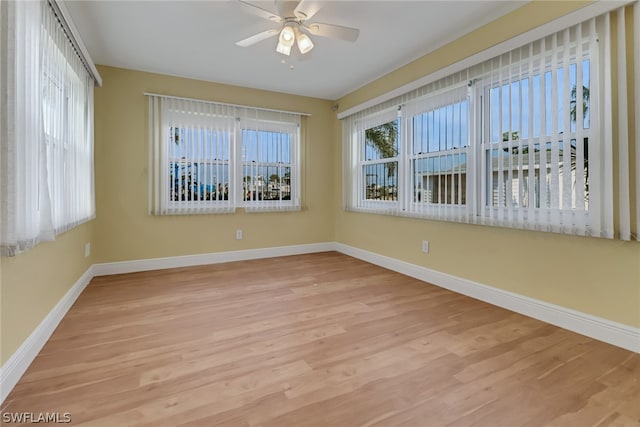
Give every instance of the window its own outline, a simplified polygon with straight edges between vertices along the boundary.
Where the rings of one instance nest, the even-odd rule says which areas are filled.
[[[170,195],[169,202],[176,204],[187,201],[200,202],[212,202],[228,200],[229,188],[229,136],[211,129],[176,128],[170,127],[169,132],[170,137],[169,152]]]
[[[43,56],[43,70],[41,83],[42,95],[42,114],[47,167],[47,189],[51,202],[51,219],[56,233],[63,232],[93,217],[95,212],[93,193],[93,166],[92,97],[93,81],[73,51],[69,52],[70,60],[76,62],[75,67],[70,66],[67,58],[54,39],[56,35],[48,31],[62,31],[57,27],[47,29],[44,41],[48,48]]]
[[[544,69],[520,70],[523,64],[518,64],[512,75],[498,82],[490,82],[480,86],[478,96],[483,97],[482,110],[485,133],[483,137],[481,157],[485,163],[484,204],[489,210],[499,209],[505,215],[527,220],[529,215],[545,215],[535,222],[547,222],[551,225],[561,223],[560,215],[584,215],[589,209],[589,139],[593,140],[589,113],[591,85],[591,63],[588,50],[584,50],[577,48],[556,48],[552,57],[543,62]],[[580,57],[576,57],[576,52],[580,52]]]
[[[163,131],[163,139],[165,139],[166,167],[167,177],[161,180],[166,184],[162,190],[166,197],[166,207],[168,211],[179,211],[188,208],[196,210],[208,209],[229,210],[231,205],[229,195],[234,189],[230,188],[231,158],[231,142],[233,138],[232,119],[224,119],[193,114],[175,109],[167,109],[165,116],[167,123]]]
[[[396,119],[383,124],[366,129],[364,133],[363,156],[361,163],[362,174],[365,178],[363,191],[365,200],[390,201],[397,201],[398,156],[399,152],[398,146],[399,140],[398,136],[399,120]]]
[[[444,210],[448,210],[464,208],[467,203],[467,171],[469,140],[469,98],[466,85],[436,94],[413,104],[408,111],[408,121],[411,129],[407,137],[409,148],[408,158],[411,180],[411,187],[407,210],[424,215],[438,215],[439,210],[441,215]]]
[[[398,172],[400,120],[397,109],[391,109],[361,121],[358,125],[362,130],[359,135],[358,150],[358,173],[361,178],[359,182],[359,192],[364,204],[370,207],[377,206],[378,209],[387,209],[397,204],[398,198],[397,190],[398,180]]]
[[[53,5],[46,2],[7,2],[2,4],[2,26],[10,36],[2,39],[2,60],[7,71],[2,77],[3,105],[2,139],[3,143],[1,201],[2,255],[15,255],[93,218],[95,214],[93,165],[93,96],[94,76],[88,71],[73,42],[68,38],[64,19]]]
[[[348,117],[343,120],[345,209],[586,235],[612,236],[611,190],[611,169],[605,160],[611,156],[612,143],[603,119],[609,106],[603,104],[601,94],[602,76],[611,70],[609,62],[600,60],[607,46],[598,39],[595,20],[556,33],[439,80],[406,94]],[[391,120],[389,110],[398,116]]]
[[[152,125],[150,129],[150,168],[153,172],[150,198],[152,214],[232,213],[238,206],[250,211],[299,210],[299,138],[300,116],[295,114],[254,109],[223,104],[150,95],[150,116]]]
[[[292,167],[290,146],[291,146],[290,133],[249,130],[242,129],[242,148],[243,152],[242,165],[243,189],[243,201],[274,201],[291,200],[291,167]]]

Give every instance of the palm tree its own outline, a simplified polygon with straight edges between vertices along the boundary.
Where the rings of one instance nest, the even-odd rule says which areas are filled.
[[[570,99],[570,116],[572,122],[576,122],[577,107],[576,96],[577,89],[575,85],[571,90]],[[583,115],[586,116],[589,107],[589,103],[590,91],[588,87],[584,86],[582,87],[583,97]]]
[[[398,125],[397,121],[393,121],[365,130],[365,142],[369,145],[379,154],[381,158],[389,158],[396,157],[398,154],[397,144],[398,136]],[[388,177],[393,177],[395,170],[395,163],[385,163]]]
[[[582,142],[583,146],[583,161],[581,167],[584,173],[585,181],[585,200],[588,201],[589,197],[589,161],[588,138],[584,137]],[[570,114],[571,122],[577,124],[577,87],[575,86],[571,89],[570,102]],[[571,171],[576,172],[578,167],[577,162],[577,141],[573,140],[570,142],[571,164]],[[588,87],[582,86],[583,121],[589,110],[589,102],[590,92]]]

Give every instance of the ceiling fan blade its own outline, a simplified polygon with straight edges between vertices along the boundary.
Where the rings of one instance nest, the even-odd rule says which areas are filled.
[[[247,38],[234,43],[238,46],[243,47],[247,47],[264,40],[277,35],[280,31],[277,29],[272,29],[259,33]]]
[[[240,4],[250,13],[268,20],[275,22],[282,22],[283,18],[276,13],[263,8],[243,0],[236,0]]]
[[[313,0],[301,0],[298,4],[294,10],[294,15],[299,19],[304,20],[309,19],[313,16],[319,11],[322,6],[322,2]]]
[[[336,25],[323,23],[312,23],[304,26],[311,34],[346,41],[354,42],[358,39],[359,33],[358,29]]]
[[[275,10],[278,12],[279,16],[286,17],[291,17],[295,16],[293,13],[296,4],[294,1],[280,0],[272,0],[275,6]]]

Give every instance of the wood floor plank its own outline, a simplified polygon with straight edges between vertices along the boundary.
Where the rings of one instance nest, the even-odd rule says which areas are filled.
[[[93,279],[1,407],[4,413],[68,412],[77,426],[236,426],[240,427],[401,426],[640,426],[640,355],[504,310],[334,252],[99,277]]]

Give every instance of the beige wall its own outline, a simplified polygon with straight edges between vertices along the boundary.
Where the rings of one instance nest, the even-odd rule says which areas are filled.
[[[1,290],[1,323],[0,360],[3,365],[40,323],[66,293],[96,260],[94,256],[84,257],[85,242],[93,243],[93,220],[57,237],[56,241],[40,244],[33,249],[15,257],[4,257],[0,258]]]
[[[96,222],[97,256],[101,262],[130,260],[321,242],[329,241],[333,234],[333,203],[332,191],[335,186],[333,156],[333,129],[335,118],[329,101],[281,94],[161,75],[107,67],[99,67],[105,85],[95,91],[96,137],[96,168],[97,218]],[[151,216],[147,214],[148,192],[147,169],[148,160],[147,119],[147,100],[143,92],[150,92],[245,105],[311,113],[303,122],[303,157],[302,182],[303,208],[301,212],[245,214],[243,210],[227,215]],[[244,229],[244,240],[235,240],[235,229]]]
[[[490,227],[345,212],[337,205],[335,233],[337,241],[443,272],[636,327],[640,327],[640,243],[576,237]],[[533,2],[494,22],[338,100],[342,111],[405,84],[569,12],[583,6],[586,2]],[[336,128],[336,165],[340,162],[340,124]],[[430,254],[421,253],[422,239],[430,241]]]

